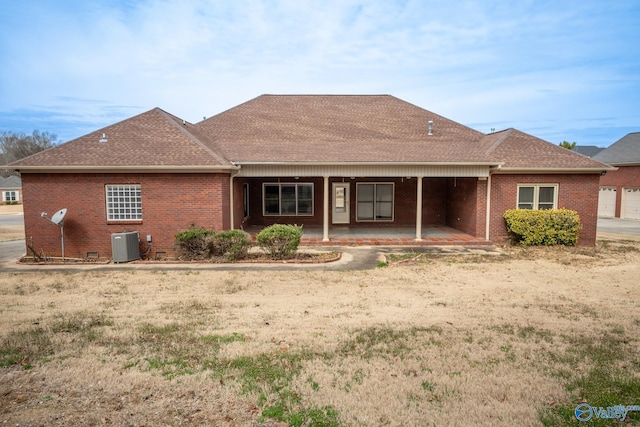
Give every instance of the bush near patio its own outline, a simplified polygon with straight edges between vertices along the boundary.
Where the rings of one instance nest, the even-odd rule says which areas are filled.
[[[230,230],[219,232],[201,227],[192,226],[187,230],[175,234],[177,251],[179,254],[180,258],[188,260],[199,260],[210,259],[214,257],[225,257],[231,261],[243,259],[247,257],[249,250],[253,244],[248,233],[241,230]]]
[[[272,259],[279,260],[293,258],[298,248],[302,235],[302,226],[292,225],[274,224],[262,230],[256,237],[260,246]]]
[[[574,210],[562,209],[538,210],[512,209],[505,212],[504,217],[506,221],[508,231],[513,236],[514,240],[523,246],[540,245],[550,246],[553,245],[561,245],[576,246],[579,233],[582,227],[578,213]]]

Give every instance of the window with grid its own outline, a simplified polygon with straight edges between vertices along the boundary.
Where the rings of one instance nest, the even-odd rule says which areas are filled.
[[[8,191],[4,191],[3,194],[3,201],[8,202],[13,202],[18,201],[18,195],[17,191],[10,190]]]
[[[141,186],[136,183],[131,185],[106,185],[106,198],[107,220],[112,221],[142,220]]]
[[[518,186],[518,198],[517,205],[518,209],[542,210],[555,209],[557,205],[557,196],[558,184],[523,184]]]
[[[394,187],[393,183],[357,183],[357,220],[362,221],[393,221],[394,192]]]
[[[265,183],[263,186],[263,203],[264,215],[298,216],[313,215],[313,183]]]

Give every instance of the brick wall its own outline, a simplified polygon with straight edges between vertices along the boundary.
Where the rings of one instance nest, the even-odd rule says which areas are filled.
[[[473,236],[484,238],[486,233],[485,227],[486,221],[486,198],[487,180],[480,181],[476,178],[450,178],[447,182],[448,191],[446,225],[457,229]]]
[[[229,178],[227,174],[50,174],[22,173],[26,243],[32,243],[35,250],[50,256],[61,256],[60,229],[40,217],[41,212],[52,214],[59,209],[68,208],[64,223],[65,243],[65,256],[83,258],[90,252],[97,252],[100,257],[111,257],[111,234],[126,231],[139,231],[142,240],[141,251],[146,248],[146,235],[151,235],[153,240],[151,257],[157,252],[172,253],[175,233],[186,229],[193,224],[219,230],[229,228]],[[107,222],[106,217],[105,184],[141,184],[143,221],[119,222]]]
[[[640,188],[640,166],[617,166],[619,170],[613,171],[608,171],[605,175],[600,178],[600,186],[612,187],[616,187],[616,198],[615,217],[621,217],[621,201],[623,192],[623,188]]]
[[[558,208],[564,208],[578,211],[583,227],[579,237],[579,246],[591,246],[595,245],[597,221],[597,209],[600,180],[600,174],[550,175],[517,175],[493,174],[491,184],[491,205],[490,240],[496,243],[504,243],[508,238],[505,221],[503,215],[506,210],[516,208],[517,198],[517,185],[529,183],[534,184],[558,184]]]

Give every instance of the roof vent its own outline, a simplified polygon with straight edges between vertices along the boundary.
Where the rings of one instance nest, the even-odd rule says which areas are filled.
[[[99,142],[104,143],[106,143],[108,140],[105,133],[104,134],[103,132],[102,137],[99,141]]]
[[[431,121],[428,121],[428,135],[431,136],[433,135],[433,121],[429,120]]]

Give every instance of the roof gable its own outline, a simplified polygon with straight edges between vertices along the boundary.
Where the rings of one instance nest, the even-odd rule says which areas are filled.
[[[0,176],[0,188],[5,189],[18,189],[22,186],[20,177],[13,175],[9,175],[11,176],[4,177]]]
[[[573,151],[546,141],[515,129],[509,129],[493,134],[487,135],[486,139],[491,139],[493,143],[489,150],[490,155],[503,160],[502,169],[521,169],[525,170],[542,169],[609,169],[609,166]]]
[[[126,167],[153,166],[174,167],[213,166],[228,165],[229,163],[203,144],[186,129],[190,125],[156,107],[151,110],[68,142],[33,155],[11,164],[13,168],[32,167]]]
[[[487,161],[481,141],[483,134],[460,124],[389,95],[263,95],[250,101],[194,125],[195,133],[206,143],[211,143],[219,147],[227,158],[236,162],[424,162],[478,162]],[[429,121],[432,121],[432,134],[429,136]]]
[[[634,133],[629,133],[619,140],[593,157],[595,159],[602,162],[615,165],[630,164],[640,164],[640,132],[636,132]]]
[[[175,169],[194,170],[232,169],[236,164],[309,163],[343,164],[347,163],[434,164],[501,166],[507,170],[601,171],[611,167],[587,157],[513,129],[487,135],[429,111],[389,95],[263,95],[196,124],[188,123],[158,108],[151,110],[11,164],[12,168],[23,170],[171,170]]]
[[[597,154],[604,150],[604,148],[596,146],[575,146],[573,149],[574,152],[584,155],[588,157],[592,157],[592,158]]]

